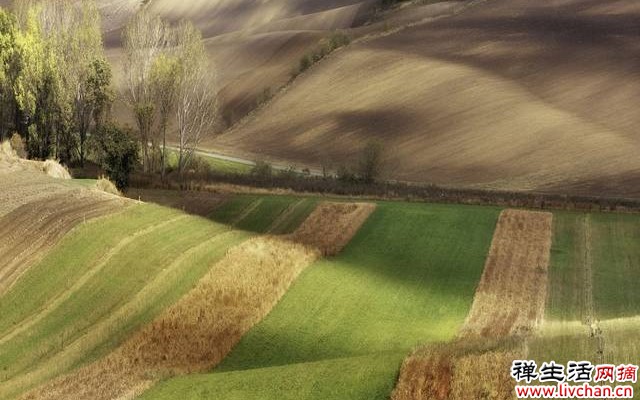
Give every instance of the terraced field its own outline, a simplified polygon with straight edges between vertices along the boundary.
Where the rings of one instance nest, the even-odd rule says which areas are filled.
[[[242,230],[261,233],[283,234],[292,232],[311,212],[317,206],[318,200],[313,198],[302,198],[287,196],[272,196],[243,195],[234,197],[217,208],[210,216],[215,221],[233,226]]]
[[[0,298],[0,397],[31,399],[123,398],[168,399],[183,398],[266,399],[417,399],[426,393],[442,399],[475,399],[489,391],[506,400],[514,389],[507,372],[512,359],[523,357],[562,362],[578,358],[599,362],[635,362],[640,355],[638,307],[640,302],[634,283],[640,270],[640,216],[620,214],[545,213],[472,206],[420,204],[397,202],[357,203],[308,197],[249,194],[196,194],[140,190],[129,195],[158,203],[157,205],[121,199],[116,211],[99,218],[75,221],[11,284]],[[83,192],[89,205],[101,204],[86,182],[67,181],[54,194],[49,209],[40,197],[29,198],[28,204],[54,214],[64,208],[55,196]],[[468,378],[477,367],[493,371],[481,381]],[[0,218],[24,216],[19,205]],[[25,239],[35,229],[25,218]]]
[[[491,208],[379,203],[376,210],[344,251],[337,256],[317,263],[305,271],[267,318],[248,333],[234,350],[212,374],[170,380],[147,392],[144,398],[154,399],[173,398],[178,393],[187,398],[200,398],[203,394],[214,397],[246,399],[269,398],[341,398],[358,399],[387,398],[393,387],[401,360],[412,347],[425,342],[447,341],[454,337],[468,312],[499,211]]]

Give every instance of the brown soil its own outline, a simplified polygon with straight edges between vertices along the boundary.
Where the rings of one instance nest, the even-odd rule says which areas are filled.
[[[550,190],[592,195],[639,196],[640,145],[636,128],[640,123],[640,115],[634,106],[640,96],[640,46],[640,7],[636,1],[626,0],[607,3],[585,0],[548,1],[494,0],[482,2],[452,17],[441,18],[391,34],[351,45],[313,68],[247,123],[211,143],[211,147],[237,151],[300,165],[319,166],[324,158],[332,160],[335,168],[353,163],[354,155],[369,139],[383,140],[391,159],[386,172],[394,179],[460,186],[475,186],[513,190]]]
[[[153,203],[172,208],[178,209],[191,214],[207,217],[220,205],[228,198],[228,194],[222,194],[209,192],[197,191],[164,190],[160,189],[144,189],[132,188],[127,191],[126,196],[134,200]]]

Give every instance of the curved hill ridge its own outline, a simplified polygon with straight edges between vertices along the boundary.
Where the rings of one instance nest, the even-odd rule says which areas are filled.
[[[336,167],[351,160],[355,150],[372,138],[385,142],[393,162],[388,171],[390,177],[402,180],[509,189],[565,191],[581,194],[605,194],[615,196],[639,196],[640,191],[629,184],[640,178],[639,140],[635,128],[640,121],[635,105],[640,94],[640,73],[637,40],[640,35],[640,6],[633,1],[596,2],[584,0],[569,0],[534,3],[522,0],[495,0],[481,3],[455,16],[443,18],[350,46],[315,67],[246,124],[208,144],[212,147],[240,151],[303,164],[317,164],[330,157]]]

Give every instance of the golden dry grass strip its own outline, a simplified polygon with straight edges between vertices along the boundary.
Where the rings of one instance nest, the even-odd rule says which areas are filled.
[[[266,236],[253,238],[231,249],[199,282],[196,287],[152,322],[137,332],[111,354],[98,361],[59,378],[26,394],[23,399],[73,399],[86,398],[97,399],[132,398],[160,378],[173,375],[204,371],[218,364],[231,350],[248,330],[268,314],[303,269],[322,255],[319,249],[293,241],[298,235],[294,234],[286,238]],[[310,216],[300,237],[309,243],[318,243],[330,249],[342,248],[348,239],[344,234],[332,236],[337,243],[331,243],[329,238],[311,238],[311,229],[317,224],[316,234],[325,235],[327,225],[346,226],[351,221],[362,223],[363,210],[371,207],[361,204],[333,203],[327,207],[334,212],[323,214],[327,219]]]
[[[294,233],[290,236],[293,241],[319,249],[324,256],[330,256],[339,253],[348,243],[375,209],[375,204],[369,203],[349,203],[326,202],[319,204],[316,208]]]
[[[508,373],[512,360],[521,358],[524,353],[523,342],[516,338],[494,339],[476,338],[478,339],[458,340],[450,343],[427,346],[416,350],[403,361],[400,378],[391,396],[391,400],[444,400],[509,399],[513,398],[513,381]]]
[[[454,359],[449,352],[443,349],[433,348],[425,348],[408,356],[403,362],[400,378],[392,394],[392,400],[416,400],[421,399],[440,400],[444,400],[448,399],[451,392],[451,379],[452,381]]]
[[[179,277],[181,269],[202,251],[206,251],[206,247],[213,245],[217,242],[232,237],[241,237],[243,233],[236,231],[227,231],[218,234],[212,238],[197,245],[187,250],[156,276],[146,285],[129,301],[113,312],[106,318],[93,325],[90,330],[73,341],[66,344],[62,350],[45,362],[39,365],[38,368],[11,380],[8,385],[1,387],[0,394],[17,391],[21,388],[33,386],[33,382],[41,382],[58,375],[63,371],[67,370],[75,365],[90,351],[114,335],[121,328],[124,321],[142,312],[151,304],[157,301],[159,297],[166,293]]]
[[[443,399],[470,400],[485,398],[500,400],[514,398],[513,383],[508,373],[512,360],[521,358],[524,351],[521,338],[532,333],[542,320],[546,298],[547,278],[552,236],[552,213],[515,210],[503,210],[498,221],[483,273],[477,289],[471,309],[456,341],[443,348],[425,348],[414,351],[403,363],[398,382],[392,396],[393,400]],[[485,351],[459,352],[458,346],[472,347],[493,340],[501,340],[508,337],[512,337],[508,350],[501,346]]]
[[[479,399],[508,400],[514,399],[514,382],[509,373],[513,360],[522,358],[518,352],[512,351],[492,351],[479,354],[466,355],[456,359],[454,364],[450,398],[458,400],[475,400]]]
[[[481,279],[475,295],[474,301],[466,321],[460,333],[460,337],[498,337],[531,333],[543,318],[547,289],[547,276],[552,238],[552,213],[517,210],[504,210],[500,215]]]

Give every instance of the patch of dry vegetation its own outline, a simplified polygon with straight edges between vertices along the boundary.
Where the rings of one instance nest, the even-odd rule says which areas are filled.
[[[552,230],[552,213],[515,210],[504,210],[500,216],[478,288],[469,314],[456,342],[439,348],[426,348],[415,351],[404,362],[392,400],[442,399],[473,400],[480,398],[510,399],[514,397],[513,382],[507,373],[512,361],[521,357],[524,351],[522,338],[532,333],[542,320],[546,298],[547,276],[550,255]],[[486,349],[486,341],[497,341],[493,348]],[[502,344],[504,338],[512,338]]]
[[[0,170],[4,170],[3,173],[25,170],[41,172],[53,178],[60,179],[71,179],[71,175],[67,169],[58,162],[54,160],[36,161],[23,159],[19,157],[9,141],[5,141],[0,144]]]
[[[499,219],[485,266],[471,309],[460,335],[462,337],[498,337],[531,333],[541,321],[544,313],[547,289],[547,276],[552,238],[552,213],[515,210],[504,210]]]
[[[302,224],[291,236],[291,240],[319,249],[323,255],[328,256],[334,255],[340,252],[352,238],[375,209],[375,204],[369,203],[340,203],[326,202],[319,205]]]
[[[449,399],[462,400],[492,399],[499,400],[513,399],[513,382],[508,373],[512,360],[520,358],[523,353],[522,343],[511,339],[501,340],[472,340],[462,341],[426,347],[414,351],[403,363],[401,377],[392,394],[392,400],[445,400]]]
[[[96,185],[97,189],[106,193],[112,194],[116,196],[122,196],[122,194],[117,188],[114,183],[107,178],[105,177],[101,177],[97,180]]]
[[[23,399],[74,399],[83,398],[100,399],[129,398],[143,391],[160,378],[174,375],[204,371],[218,364],[231,350],[248,330],[268,314],[303,269],[319,257],[327,249],[340,249],[348,240],[345,233],[326,237],[328,226],[345,227],[352,221],[360,221],[370,207],[363,204],[332,203],[323,206],[324,212],[311,216],[300,230],[288,238],[264,237],[253,238],[234,248],[205,275],[193,290],[149,324],[132,336],[121,346],[105,358],[57,379],[25,395]],[[304,238],[304,245],[290,239]],[[315,223],[315,234],[323,236],[313,239],[312,234]],[[323,250],[309,245],[316,242]]]

